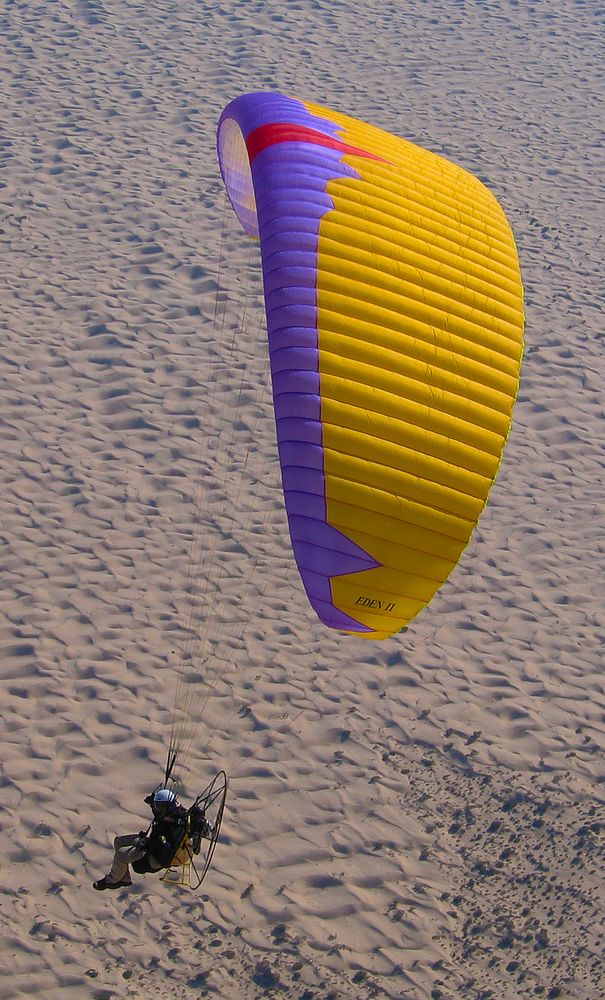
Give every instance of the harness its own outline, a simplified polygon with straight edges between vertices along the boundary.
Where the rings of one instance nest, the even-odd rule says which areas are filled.
[[[165,870],[160,880],[171,884],[185,886],[193,889],[192,876],[192,869],[197,874],[193,860],[193,854],[200,852],[194,850],[194,841],[191,828],[191,811],[187,811],[185,830],[170,864]]]

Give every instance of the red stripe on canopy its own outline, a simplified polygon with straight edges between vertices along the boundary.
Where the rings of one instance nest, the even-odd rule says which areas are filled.
[[[259,126],[248,135],[246,143],[251,164],[262,150],[274,144],[284,142],[308,142],[313,144],[338,150],[345,154],[352,154],[387,163],[383,158],[365,150],[345,143],[341,140],[317,131],[306,126],[288,123],[273,123]]]

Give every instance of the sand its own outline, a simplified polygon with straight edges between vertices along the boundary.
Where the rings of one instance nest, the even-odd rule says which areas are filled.
[[[603,287],[597,276],[602,257],[602,107],[603,16],[597,3],[404,2],[123,0],[6,1],[0,14],[1,234],[0,468],[2,776],[1,780],[0,997],[54,1000],[213,996],[233,1000],[262,997],[514,1000],[531,997],[597,1000],[605,995],[603,875],[605,705]],[[326,631],[312,616],[287,548],[269,398],[256,250],[238,232],[225,201],[214,150],[215,123],[223,107],[240,92],[277,89],[352,113],[453,159],[485,180],[505,207],[517,239],[526,289],[527,349],[513,429],[490,503],[462,563],[428,609],[404,635],[376,645]],[[165,886],[151,875],[120,893],[95,893],[90,884],[108,868],[112,836],[146,826],[145,794],[161,779],[179,670],[205,660],[210,694],[198,683],[200,716],[183,776],[189,796],[220,766],[232,780],[216,862],[198,895]]]

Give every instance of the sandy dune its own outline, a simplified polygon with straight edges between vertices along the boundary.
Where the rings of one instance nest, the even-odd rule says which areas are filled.
[[[0,657],[3,749],[1,774],[0,999],[36,996],[48,1000],[171,997],[431,1000],[605,997],[604,925],[605,572],[603,290],[602,132],[603,14],[596,3],[486,4],[340,0],[185,2],[181,0],[7,0],[0,13],[1,257]],[[236,94],[259,89],[283,90],[356,115],[450,157],[481,177],[500,198],[516,234],[526,287],[527,351],[514,426],[490,504],[459,569],[406,635],[377,645],[329,633],[313,619],[288,553],[270,413],[256,251],[238,232],[223,193],[214,150],[216,117]],[[146,825],[143,797],[161,778],[179,666],[206,657],[210,694],[198,683],[201,715],[184,777],[190,796],[219,765],[230,773],[231,789],[215,866],[198,896],[169,888],[150,876],[123,893],[94,893],[90,883],[107,869],[111,837]]]

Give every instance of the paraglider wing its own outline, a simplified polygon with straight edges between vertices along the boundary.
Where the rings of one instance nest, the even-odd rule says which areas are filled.
[[[517,256],[509,225],[494,196],[470,173],[430,152],[348,116],[273,92],[239,96],[223,111],[218,128],[219,163],[229,197],[246,233],[260,240],[277,434],[286,508],[294,554],[310,602],[325,625],[370,638],[384,638],[401,629],[422,610],[456,565],[478,520],[499,467],[518,387],[523,337],[522,287]]]

